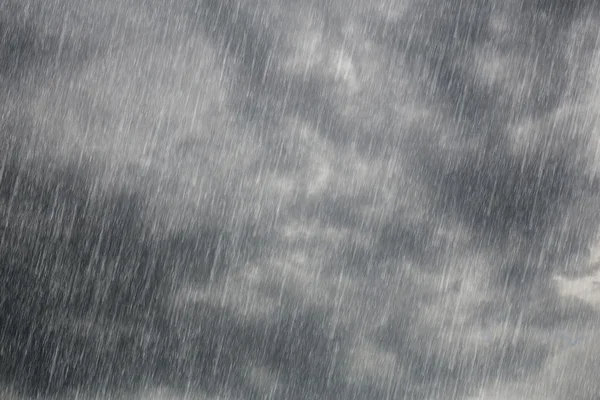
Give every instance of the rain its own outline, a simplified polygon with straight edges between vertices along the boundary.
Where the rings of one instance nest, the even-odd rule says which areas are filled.
[[[600,39],[600,2],[591,0],[1,0],[0,9],[0,398],[10,400],[49,399],[221,399],[596,400],[600,399]]]

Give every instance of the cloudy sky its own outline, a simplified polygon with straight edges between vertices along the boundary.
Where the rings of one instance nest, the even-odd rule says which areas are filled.
[[[600,5],[594,0],[303,0],[6,0],[0,3],[0,394],[5,398],[224,399],[598,399],[600,362],[600,236]]]

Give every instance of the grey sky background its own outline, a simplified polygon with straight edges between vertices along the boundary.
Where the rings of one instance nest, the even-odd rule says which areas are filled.
[[[18,398],[116,398],[351,399],[596,399],[600,394],[598,333],[600,301],[594,277],[598,269],[600,57],[600,11],[596,1],[512,0],[420,0],[390,1],[169,0],[10,0],[0,3],[0,222],[0,338],[0,379],[7,396]]]

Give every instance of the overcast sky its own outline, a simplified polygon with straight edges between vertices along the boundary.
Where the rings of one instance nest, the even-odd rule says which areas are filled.
[[[600,292],[598,224],[600,215],[600,4],[592,0],[354,0],[6,0],[0,3],[0,344],[2,391],[15,398],[68,398],[213,399],[597,399],[600,394]]]

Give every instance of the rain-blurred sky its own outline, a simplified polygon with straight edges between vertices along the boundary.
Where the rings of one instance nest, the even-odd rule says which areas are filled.
[[[598,226],[600,207],[600,3],[593,0],[322,0],[5,0],[0,3],[0,376],[6,395],[16,398],[81,398],[374,399],[600,399],[600,291]]]

